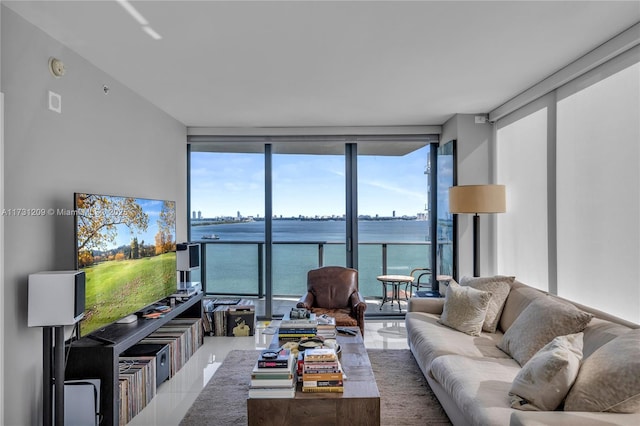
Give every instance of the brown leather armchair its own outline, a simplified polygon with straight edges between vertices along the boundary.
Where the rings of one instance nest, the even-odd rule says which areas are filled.
[[[358,326],[364,336],[364,315],[367,305],[358,290],[358,271],[354,269],[336,266],[327,266],[316,269],[310,270],[307,277],[307,293],[297,302],[297,307],[303,307],[318,315],[326,314],[335,318],[337,326]]]

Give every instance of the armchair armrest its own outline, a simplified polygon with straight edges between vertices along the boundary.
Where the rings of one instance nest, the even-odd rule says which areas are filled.
[[[298,308],[306,308],[307,310],[311,310],[314,300],[314,296],[311,292],[307,292],[306,295],[302,296],[299,300],[296,306]]]
[[[441,315],[442,314],[445,298],[418,297],[412,297],[409,299],[407,311],[410,312],[422,312]]]
[[[351,294],[350,299],[350,303],[354,312],[359,309],[367,310],[366,309],[366,303],[360,292],[355,292]]]

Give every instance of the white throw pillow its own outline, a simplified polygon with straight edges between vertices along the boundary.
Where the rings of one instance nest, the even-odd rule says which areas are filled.
[[[625,334],[619,336],[599,348],[584,360],[574,385],[567,396],[564,407],[565,411],[609,412],[620,413],[640,413],[640,329],[634,329]]]
[[[570,304],[558,301],[549,296],[545,296],[534,300],[524,309],[505,333],[502,340],[497,346],[512,357],[522,366],[537,352],[556,337],[576,333],[582,332],[594,315],[583,311]]]
[[[583,354],[583,332],[569,335],[556,337],[533,356],[522,368],[514,380],[509,391],[511,399],[511,407],[516,409],[530,411],[552,411],[559,407],[571,388],[578,375]]]
[[[516,280],[514,276],[505,276],[498,275],[491,277],[463,277],[459,283],[464,286],[467,285],[476,289],[490,292],[492,296],[487,311],[482,330],[491,333],[495,333],[497,328],[498,323],[507,298],[510,292],[512,283]]]
[[[442,314],[438,322],[452,328],[470,335],[476,336],[480,335],[491,296],[488,292],[477,290],[471,287],[461,286],[454,282],[451,282],[447,289],[445,296],[445,300]]]

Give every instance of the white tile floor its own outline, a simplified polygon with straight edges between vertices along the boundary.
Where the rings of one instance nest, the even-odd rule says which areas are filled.
[[[183,368],[170,380],[160,385],[156,396],[147,407],[128,424],[134,426],[143,426],[178,425],[184,415],[229,352],[235,349],[255,349],[266,348],[274,335],[264,333],[265,328],[258,327],[255,336],[248,337],[205,337],[204,345],[197,351]],[[367,348],[393,349],[403,349],[408,348],[404,319],[395,319],[391,320],[366,320],[364,341]],[[271,325],[278,324],[274,321]]]

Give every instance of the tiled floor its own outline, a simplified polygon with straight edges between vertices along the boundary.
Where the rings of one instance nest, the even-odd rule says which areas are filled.
[[[182,369],[170,380],[159,386],[157,395],[146,408],[131,421],[128,425],[141,426],[178,425],[180,421],[205,385],[213,375],[227,354],[233,349],[258,349],[267,347],[273,337],[273,334],[267,334],[278,322],[274,321],[266,327],[262,326],[257,328],[255,336],[247,337],[205,337],[204,345],[200,348]],[[403,318],[384,320],[366,320],[364,341],[367,348],[393,349],[403,349],[408,348],[405,326]]]

